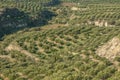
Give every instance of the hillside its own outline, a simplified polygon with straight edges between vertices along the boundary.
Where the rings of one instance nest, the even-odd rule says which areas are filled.
[[[104,79],[111,80],[115,79],[118,80],[119,78],[120,77],[115,78],[119,73],[119,65],[115,66],[113,62],[101,57],[99,57],[96,53],[95,55],[96,48],[102,45],[115,36],[119,36],[119,34],[118,34],[120,31],[119,27],[113,28],[98,27],[90,26],[83,26],[75,27],[77,26],[72,26],[70,27],[62,27],[54,29],[42,29],[36,28],[34,31],[34,28],[30,30],[23,31],[12,35],[6,36],[4,41],[1,42],[2,45],[0,51],[1,49],[1,55],[0,57],[2,66],[1,67],[1,72],[3,75],[11,80],[16,79],[16,80],[23,79],[29,80],[27,79],[40,80],[38,79],[46,80],[50,79],[51,80],[78,80],[82,78],[82,80],[89,79],[93,80]]]
[[[43,0],[0,0],[0,58],[0,80],[119,80],[120,78],[120,33],[120,4],[119,6],[120,1],[118,0],[112,1],[114,0]]]

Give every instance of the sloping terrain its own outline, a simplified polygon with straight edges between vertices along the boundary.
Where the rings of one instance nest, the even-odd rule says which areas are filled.
[[[2,36],[0,39],[0,80],[120,80],[120,59],[119,55],[120,51],[120,26],[120,9],[119,0],[61,0],[5,0],[0,0],[0,35]],[[22,30],[17,28],[22,25]],[[24,27],[23,23],[28,23]]]
[[[4,40],[4,41],[1,42],[1,52],[1,56],[9,56],[9,58],[7,57],[1,57],[1,65],[0,69],[1,73],[2,74],[10,80],[16,79],[17,80],[22,79],[29,80],[29,79],[33,80],[37,80],[41,79],[42,80],[71,80],[78,80],[82,79],[83,80],[87,79],[94,80],[104,79],[109,80],[115,80],[113,79],[119,80],[119,77],[115,77],[118,76],[119,72],[119,65],[114,65],[114,63],[110,61],[105,58],[99,57],[95,52],[97,48],[105,43],[111,39],[115,36],[118,36],[120,31],[119,27],[111,28],[113,27],[105,28],[107,27],[81,26],[78,27],[74,26],[68,27],[64,26],[66,27],[60,27],[52,29],[45,29],[41,28],[40,30],[39,28],[33,29],[35,28],[26,31],[22,31],[18,32],[15,34],[6,36]],[[37,60],[37,62],[35,58],[39,58]]]

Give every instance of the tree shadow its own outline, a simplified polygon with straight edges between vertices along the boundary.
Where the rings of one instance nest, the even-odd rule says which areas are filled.
[[[27,14],[22,11],[21,11],[16,8],[6,8],[0,11],[0,38],[1,38],[5,35],[10,34],[16,32],[25,28],[30,28],[38,26],[41,26],[47,24],[49,20],[51,20],[53,16],[57,16],[52,12],[47,10],[41,10],[38,14],[37,12],[37,17],[35,18],[33,18]]]
[[[38,26],[42,26],[48,24],[49,19],[50,21],[54,16],[58,16],[52,12],[47,10],[48,9],[45,9],[40,12],[36,14],[38,15],[36,16],[37,18],[30,20],[32,21],[28,24],[30,27],[35,26],[33,27]]]
[[[55,6],[60,4],[62,2],[59,0],[54,0],[50,1],[50,2],[45,5],[47,6]]]

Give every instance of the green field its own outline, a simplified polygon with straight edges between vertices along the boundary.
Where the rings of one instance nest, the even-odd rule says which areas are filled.
[[[120,36],[120,9],[119,0],[61,0],[6,0],[0,0],[0,80],[119,80],[120,78],[120,40],[119,42]],[[101,50],[98,54],[96,50]],[[107,53],[107,55],[102,55],[102,53]],[[101,51],[102,56],[99,55]],[[109,55],[107,51],[110,51]],[[114,56],[116,58],[110,58]]]

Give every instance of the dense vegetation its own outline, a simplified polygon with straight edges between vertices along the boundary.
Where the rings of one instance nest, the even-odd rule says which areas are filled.
[[[120,8],[119,4],[91,4],[85,5],[83,4],[66,3],[62,4],[64,5],[63,7],[59,7],[60,11],[59,9],[58,15],[59,18],[54,19],[55,23],[66,24],[75,25],[86,24],[90,24],[95,25],[97,21],[100,25],[101,23],[101,26],[105,26],[106,23],[106,26],[115,26],[113,25],[118,26],[120,26],[120,17],[119,13],[120,15],[119,11],[120,13]],[[56,13],[58,10],[58,9],[56,9]]]
[[[98,56],[96,53],[96,49],[100,46],[104,44],[113,38],[116,37],[120,38],[120,9],[119,0],[61,0],[6,0],[0,0],[0,38],[2,39],[0,42],[0,80],[120,80],[120,57],[118,56],[113,60],[109,60],[103,57]]]
[[[45,8],[45,2],[47,5],[48,1],[43,2],[43,1],[38,2],[34,1],[36,2],[29,1],[31,2],[27,1],[29,2],[25,1],[27,2],[19,1],[2,1],[0,2],[1,4],[0,6],[2,7],[0,11],[0,24],[1,22],[0,27],[1,25],[0,30],[1,30],[0,33],[0,37],[4,35],[18,30],[26,27],[28,28],[31,27],[39,26],[47,24],[50,19],[54,16],[57,15]]]
[[[104,58],[102,58],[96,55],[94,51],[95,51],[95,47],[96,48],[114,37],[119,35],[120,29],[117,27],[113,29],[113,28],[98,27],[90,26],[85,26],[77,27],[73,26],[71,27],[63,27],[55,29],[43,30],[39,30],[39,28],[35,30],[33,29],[29,30],[26,32],[18,32],[17,34],[6,37],[5,41],[4,42],[1,47],[11,51],[7,52],[7,51],[1,53],[1,56],[6,56],[6,59],[2,58],[1,57],[1,62],[3,66],[1,66],[1,72],[10,79],[18,79],[24,78],[28,79],[31,78],[35,80],[40,80],[38,79],[46,80],[50,79],[51,80],[80,80],[80,79],[84,80],[88,79],[92,80],[105,79],[112,80],[116,78],[116,80],[120,79],[115,77],[119,74],[120,74],[117,70],[118,68],[114,66],[111,62]],[[28,55],[25,51],[28,51],[32,56],[32,57]],[[12,45],[13,49],[10,49],[6,46],[9,46]],[[19,51],[18,47],[22,47],[21,51]],[[10,42],[11,43],[6,43],[6,42]],[[115,75],[112,74],[114,73]]]

